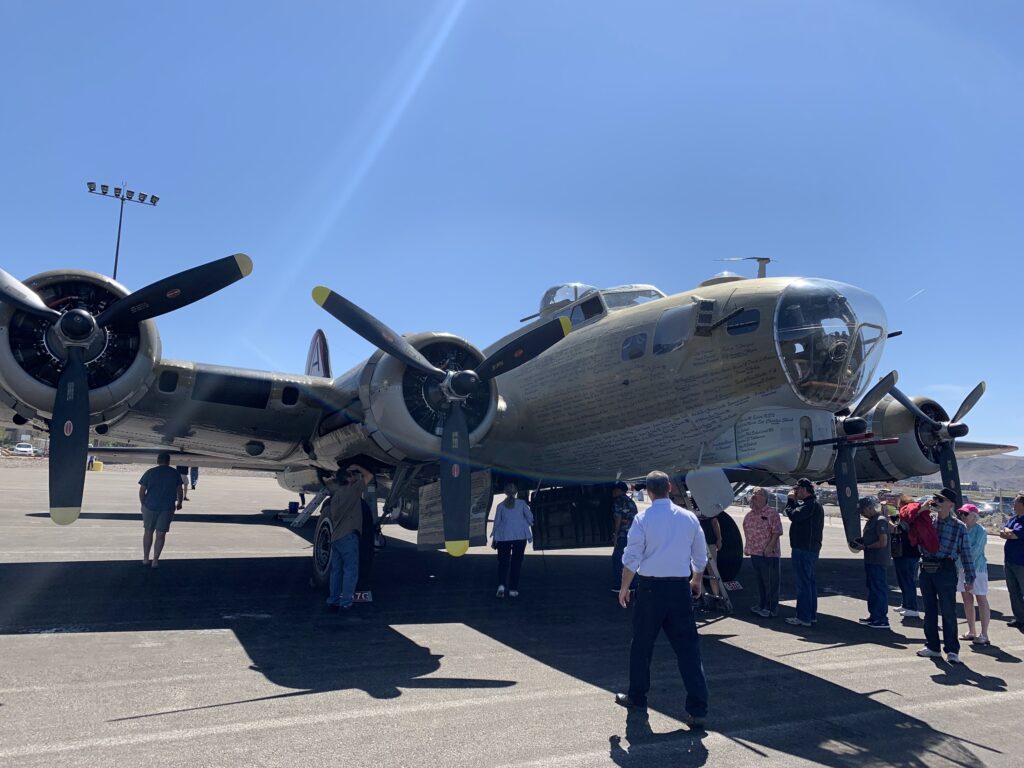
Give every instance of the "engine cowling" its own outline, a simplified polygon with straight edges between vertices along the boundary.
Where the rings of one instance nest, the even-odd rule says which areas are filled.
[[[891,397],[885,397],[867,417],[868,429],[878,438],[898,438],[898,443],[887,445],[875,445],[859,448],[856,453],[857,478],[863,481],[894,481],[909,477],[931,475],[939,470],[939,447],[933,430],[925,427],[920,419]],[[950,418],[942,406],[933,400],[923,397],[913,397],[913,401],[929,416],[937,421],[946,422]]]
[[[61,338],[52,323],[0,302],[0,386],[16,401],[10,406],[17,414],[29,420],[50,419],[64,357]],[[90,423],[94,425],[114,420],[147,391],[152,381],[154,367],[160,355],[160,343],[154,320],[129,322],[103,328],[84,353],[88,375]],[[115,301],[129,294],[125,287],[105,276],[85,271],[54,271],[39,274],[24,282],[50,307],[59,311],[80,308],[96,315]]]
[[[359,397],[364,409],[366,426],[376,444],[394,459],[433,460],[439,456],[446,401],[440,394],[436,383],[425,374],[411,368],[392,356],[378,352],[364,365],[359,377]],[[462,338],[448,333],[420,333],[405,338],[434,365],[444,370],[471,370],[484,359],[483,354]],[[471,445],[477,444],[492,429],[497,409],[497,388],[492,380],[481,384],[478,390],[467,398],[464,407]]]

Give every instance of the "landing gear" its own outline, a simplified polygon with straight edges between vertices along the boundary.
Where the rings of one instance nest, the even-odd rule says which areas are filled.
[[[330,576],[331,544],[332,526],[330,520],[327,516],[320,516],[313,538],[313,574],[311,578],[311,585],[318,588],[325,588],[329,586]]]

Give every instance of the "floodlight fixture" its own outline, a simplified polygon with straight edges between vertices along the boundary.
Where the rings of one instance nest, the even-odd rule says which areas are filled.
[[[120,201],[117,235],[115,249],[113,273],[112,277],[116,280],[118,271],[120,243],[124,212],[124,205],[125,201],[149,204],[155,206],[160,198],[154,195],[139,192],[137,198],[135,190],[129,189],[122,181],[122,185],[113,187],[113,195]],[[97,183],[88,180],[87,185],[89,193],[95,193],[97,189]],[[107,195],[111,188],[106,184],[102,184],[98,186],[102,195]]]

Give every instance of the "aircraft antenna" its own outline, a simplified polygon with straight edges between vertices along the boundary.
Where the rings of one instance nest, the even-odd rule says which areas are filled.
[[[758,278],[765,278],[767,275],[767,265],[774,262],[777,263],[779,262],[769,257],[733,257],[731,258],[727,258],[717,259],[717,261],[725,262],[745,260],[750,260],[758,262]]]

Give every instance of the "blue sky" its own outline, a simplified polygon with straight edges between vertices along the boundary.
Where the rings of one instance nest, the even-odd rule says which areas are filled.
[[[300,372],[313,329],[325,327],[337,370],[354,365],[370,352],[368,345],[332,321],[310,300],[310,288],[324,282],[402,331],[449,330],[484,346],[516,326],[549,285],[574,279],[601,286],[650,281],[669,293],[685,290],[724,267],[716,258],[766,255],[778,260],[773,273],[819,276],[853,283],[877,295],[903,336],[889,343],[881,370],[900,369],[903,390],[935,397],[951,411],[980,378],[990,390],[970,416],[971,438],[1024,445],[1020,328],[1024,241],[1024,47],[1019,45],[1024,9],[1019,3],[841,1],[823,2],[347,2],[263,3],[7,2],[0,5],[0,66],[5,73],[0,130],[5,151],[0,266],[22,279],[49,268],[76,267],[111,273],[118,205],[85,192],[87,179],[160,195],[158,207],[126,206],[119,279],[132,288],[204,261],[244,250],[256,262],[253,276],[214,297],[158,320],[166,357]]]

